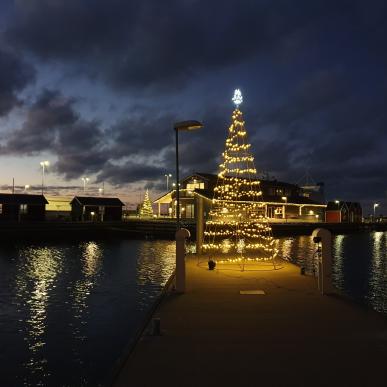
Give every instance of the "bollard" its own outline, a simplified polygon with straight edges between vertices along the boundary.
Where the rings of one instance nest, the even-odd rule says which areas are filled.
[[[187,229],[183,228],[177,231],[175,235],[176,237],[176,263],[175,286],[176,292],[181,293],[185,292],[185,243],[186,238],[190,237],[190,233]]]
[[[314,240],[321,241],[321,258],[318,263],[318,287],[322,295],[334,292],[334,288],[332,282],[332,266],[333,262],[332,255],[332,238],[330,230],[319,228],[313,231],[312,236]]]

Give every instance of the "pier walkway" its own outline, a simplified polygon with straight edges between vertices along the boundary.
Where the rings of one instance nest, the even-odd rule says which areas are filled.
[[[275,271],[242,271],[232,270],[210,271],[205,267],[197,267],[196,259],[188,258],[187,263],[187,293],[180,295],[172,294],[167,296],[158,308],[155,315],[161,318],[162,336],[144,336],[123,366],[113,386],[149,387],[164,386],[173,387],[246,386],[387,386],[387,325],[384,317],[335,296],[320,296],[315,279],[300,275],[300,269],[290,263],[282,263],[283,268]],[[241,295],[240,290],[263,290],[265,295]]]

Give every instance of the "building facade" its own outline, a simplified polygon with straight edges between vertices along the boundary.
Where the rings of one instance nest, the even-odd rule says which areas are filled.
[[[263,205],[264,215],[268,217],[271,222],[319,222],[324,221],[325,204],[316,201],[307,196],[304,190],[296,185],[274,180],[260,180],[260,185],[262,193],[261,201]],[[203,173],[196,173],[189,176],[180,182],[180,215],[182,219],[194,219],[200,202],[203,207],[204,215],[206,218],[210,210],[212,202],[214,189],[217,183],[218,175]],[[175,188],[159,198],[154,202],[158,207],[158,216],[162,214],[172,217],[176,216],[176,207]]]
[[[0,221],[13,221],[17,222],[26,221],[44,221],[46,211],[45,207],[48,202],[43,195],[17,194],[2,193],[0,196]]]
[[[333,202],[328,202],[325,214],[325,221],[328,223],[361,223],[363,219],[362,213],[362,209],[361,204],[357,202],[335,201]]]
[[[95,197],[85,197],[75,196],[71,202],[71,215],[73,221],[96,221],[100,222],[111,221],[122,221],[122,208],[124,204],[121,200],[117,198]]]

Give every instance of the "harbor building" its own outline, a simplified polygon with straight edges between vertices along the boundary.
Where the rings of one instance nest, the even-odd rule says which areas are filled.
[[[124,204],[119,198],[97,197],[91,197],[75,196],[70,203],[71,207],[71,215],[73,221],[96,221],[100,222],[111,221],[122,221],[122,208]]]
[[[337,201],[332,202],[328,202],[325,214],[325,221],[328,223],[362,223],[362,208],[359,202]]]
[[[71,220],[71,201],[74,196],[46,196],[48,203],[46,206],[46,220]]]
[[[323,222],[326,205],[322,202],[312,199],[312,193],[306,189],[302,188],[297,185],[275,180],[260,180],[260,185],[262,193],[260,202],[264,204],[264,214],[268,217],[271,222]],[[218,176],[214,174],[202,173],[195,173],[183,179],[180,183],[180,215],[182,219],[194,219],[199,208],[203,211],[205,219],[206,219],[210,210],[214,193],[214,189],[218,180]],[[176,217],[176,207],[175,190],[174,188],[153,202],[157,204],[158,216],[162,214],[172,217]]]
[[[17,222],[24,221],[41,221],[45,220],[46,209],[45,207],[48,202],[43,195],[20,194],[0,193],[0,221],[13,221]]]

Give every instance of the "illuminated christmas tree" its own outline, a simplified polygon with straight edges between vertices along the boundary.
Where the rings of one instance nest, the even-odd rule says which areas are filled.
[[[152,203],[149,197],[149,193],[147,189],[146,191],[143,203],[141,205],[139,214],[140,218],[153,218],[153,212]]]
[[[240,90],[235,90],[233,101],[236,107],[232,115],[232,119],[225,145],[225,149],[222,155],[222,162],[219,166],[218,181],[214,191],[214,196],[211,209],[204,234],[203,252],[210,258],[218,263],[234,262],[243,265],[255,261],[272,261],[277,253],[271,229],[264,212],[264,205],[260,200],[262,193],[260,189],[260,183],[256,175],[256,169],[254,165],[254,158],[251,152],[251,145],[247,140],[247,134],[242,112],[238,109],[243,100]]]

